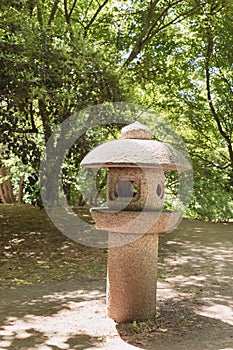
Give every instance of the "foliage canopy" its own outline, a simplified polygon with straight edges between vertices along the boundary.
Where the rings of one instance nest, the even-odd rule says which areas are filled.
[[[20,201],[24,190],[24,201],[38,203],[38,176],[39,162],[46,142],[56,127],[69,116],[89,106],[108,102],[123,101],[140,104],[146,108],[151,107],[168,119],[184,139],[190,152],[194,169],[194,196],[187,215],[193,217],[224,220],[232,218],[233,206],[233,148],[232,144],[233,124],[233,79],[232,75],[233,61],[232,55],[233,33],[233,3],[228,0],[125,0],[121,1],[105,0],[31,0],[11,1],[2,0],[0,7],[0,67],[1,71],[0,94],[1,115],[0,136],[2,169],[1,178],[1,201],[9,202],[6,197],[9,187],[5,186],[12,172],[13,193],[16,197],[16,184],[20,185]],[[74,205],[83,202],[73,180],[81,159],[99,140],[107,139],[110,131],[115,135],[118,129],[112,124],[93,132],[89,131],[71,148],[63,170],[64,187],[68,198]]]

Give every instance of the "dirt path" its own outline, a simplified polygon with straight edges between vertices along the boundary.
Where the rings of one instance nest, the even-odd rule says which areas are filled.
[[[160,237],[158,293],[157,297],[158,309],[156,322],[136,323],[120,326],[116,326],[112,320],[105,318],[105,277],[72,278],[65,281],[48,281],[43,284],[16,286],[5,288],[0,291],[0,349],[48,350],[63,349],[102,349],[111,350],[115,349],[192,350],[229,350],[233,348],[233,224],[210,224],[205,222],[184,220],[176,231]]]

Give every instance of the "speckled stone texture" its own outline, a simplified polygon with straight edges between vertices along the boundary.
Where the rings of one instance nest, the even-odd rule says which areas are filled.
[[[107,203],[110,208],[124,210],[143,210],[143,208],[154,210],[162,208],[164,203],[164,193],[165,179],[164,172],[160,169],[146,168],[134,167],[136,168],[128,167],[121,167],[117,168],[110,168],[109,170],[107,186]],[[124,182],[128,182],[129,188],[127,194],[127,186],[123,187],[121,193],[119,193],[120,188],[119,184]]]
[[[136,122],[133,123],[124,127],[121,132],[121,138],[124,139],[151,139],[152,134],[150,129],[146,126],[136,121]]]
[[[122,237],[128,234],[139,235],[155,235],[153,234],[168,232],[172,230],[179,224],[181,217],[180,213],[176,211],[173,212],[169,211],[141,211],[143,212],[135,211],[116,211],[108,209],[98,208],[91,208],[91,215],[95,222],[97,227],[105,230],[109,232],[117,232],[123,234],[116,240],[116,245],[119,245],[120,239],[125,242],[126,240]]]
[[[157,259],[158,251],[158,234],[172,230],[180,222],[180,214],[176,212],[163,212],[165,179],[164,172],[190,169],[190,165],[183,156],[170,145],[151,140],[151,132],[149,128],[137,122],[122,128],[121,140],[110,141],[99,146],[90,152],[81,163],[82,166],[90,168],[109,168],[107,187],[107,208],[92,209],[91,214],[98,228],[108,231],[108,266],[107,289],[107,301],[108,315],[118,323],[147,319],[155,315],[156,307]]]
[[[100,145],[86,155],[80,166],[92,168],[98,167],[103,168],[119,167],[122,166],[133,167],[137,166],[158,167],[163,170],[166,171],[191,170],[191,166],[184,156],[171,146],[171,145],[156,141],[151,141],[151,131],[148,127],[137,122],[136,122],[123,128],[121,135],[121,140],[110,141]]]
[[[143,236],[131,243],[120,247],[109,249],[108,256],[107,292],[107,315],[118,323],[129,322],[135,320],[141,320],[150,318],[155,315],[156,307],[156,294],[157,272],[158,235],[151,235],[147,236]],[[122,233],[109,233],[109,241],[119,239],[121,239]]]
[[[175,150],[171,145],[160,142],[144,139],[122,139],[120,140],[115,140],[107,142],[98,146],[89,153],[86,156],[81,163],[81,166],[89,168],[107,168],[123,166],[136,166],[159,167],[166,171],[191,170],[191,167],[188,161],[184,158],[182,154]]]
[[[92,208],[91,214],[98,227],[108,231],[108,242],[109,246],[108,253],[107,297],[107,304],[108,316],[118,323],[122,323],[137,320],[149,319],[155,314],[156,308],[157,261],[158,251],[158,234],[173,229],[178,223],[181,215],[177,212],[133,211],[115,211],[108,209],[103,210]]]

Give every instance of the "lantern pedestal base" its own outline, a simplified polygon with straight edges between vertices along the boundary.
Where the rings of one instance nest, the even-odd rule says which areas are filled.
[[[107,287],[107,308],[108,316],[118,323],[131,322],[135,320],[143,320],[155,317],[156,307],[157,266],[158,248],[158,234],[164,232],[174,229],[180,220],[180,214],[177,212],[162,212],[144,211],[140,212],[134,211],[123,211],[119,212],[107,209],[106,210],[94,208],[91,211],[92,216],[98,227],[108,231],[108,264]]]
[[[156,311],[156,295],[157,273],[158,239],[158,235],[146,235],[140,237],[133,242],[119,247],[108,249],[108,264],[107,287],[107,308],[108,316],[118,323],[129,322],[135,320],[141,320],[148,319],[154,316]],[[112,243],[119,239],[118,235],[122,236],[122,233],[109,233],[109,241]]]

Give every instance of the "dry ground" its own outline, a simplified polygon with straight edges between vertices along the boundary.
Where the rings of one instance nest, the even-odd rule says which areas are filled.
[[[27,206],[0,206],[0,276],[1,280],[0,301],[0,349],[54,350],[59,349],[108,349],[199,350],[229,350],[233,348],[233,223],[219,224],[188,220],[184,220],[175,232],[160,236],[158,284],[158,293],[157,297],[158,309],[154,320],[123,325],[116,325],[105,316],[106,250],[86,247],[71,241],[56,230],[47,217],[43,209]],[[89,220],[86,211],[79,212],[85,220]]]
[[[1,288],[12,287],[19,285],[28,285],[52,281],[67,280],[78,277],[101,277],[105,276],[106,270],[106,250],[92,248],[84,246],[70,240],[57,230],[50,221],[44,210],[36,207],[25,205],[12,205],[8,206],[0,206],[0,276]],[[87,210],[77,211],[84,219],[90,221]]]

